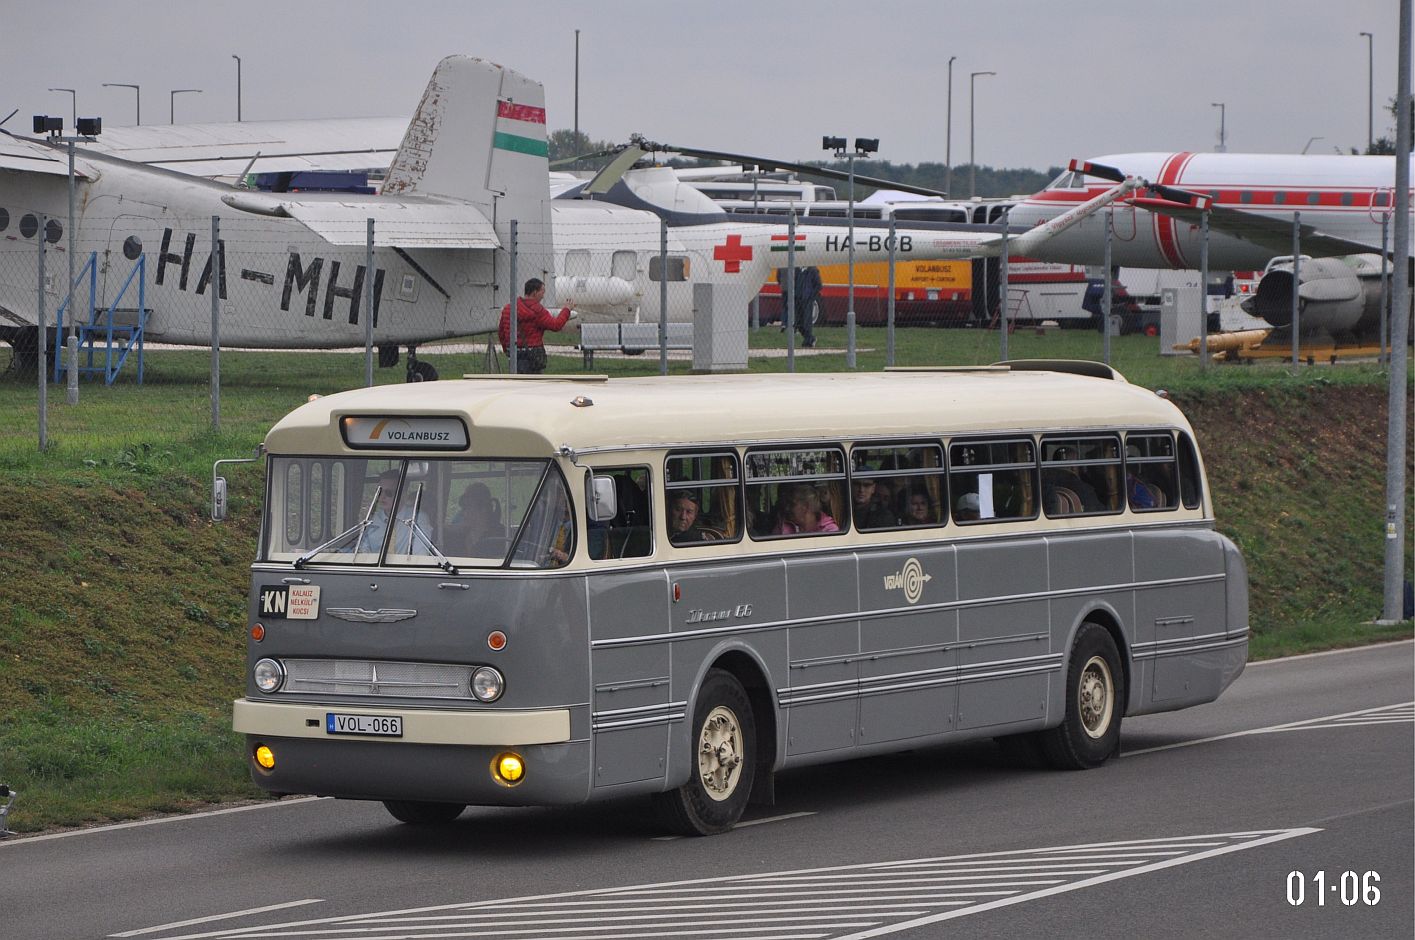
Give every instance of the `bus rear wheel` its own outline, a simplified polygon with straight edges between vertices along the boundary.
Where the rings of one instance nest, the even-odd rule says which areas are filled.
[[[447,823],[456,819],[465,809],[466,804],[417,801],[387,800],[383,802],[388,812],[401,822],[414,825],[430,825]]]
[[[1109,632],[1099,624],[1086,622],[1078,632],[1069,660],[1066,687],[1066,708],[1062,724],[1043,733],[1041,741],[1044,754],[1051,765],[1059,769],[1086,769],[1100,765],[1117,751],[1125,697],[1124,680],[1117,648]]]
[[[740,682],[728,671],[713,669],[708,672],[694,707],[693,767],[689,780],[677,789],[656,796],[657,805],[664,822],[675,832],[685,835],[708,835],[729,831],[745,811],[751,793],[755,771],[755,724],[751,705]]]

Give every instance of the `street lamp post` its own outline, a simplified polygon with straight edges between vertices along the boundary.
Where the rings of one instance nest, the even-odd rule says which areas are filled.
[[[102,87],[123,87],[135,89],[136,111],[135,126],[140,126],[141,122],[140,87],[138,84],[121,83],[102,83]]]
[[[970,72],[970,189],[969,198],[976,196],[975,129],[975,81],[977,76],[994,76],[997,72],[991,71]]]
[[[48,90],[52,92],[68,92],[71,96],[71,124],[77,125],[76,95],[76,90],[69,88],[49,88]]]
[[[1226,103],[1218,102],[1213,102],[1210,106],[1220,108],[1220,118],[1219,141],[1216,152],[1222,153],[1226,152],[1226,130],[1225,125],[1226,107]]]
[[[1368,42],[1368,152],[1372,151],[1374,142],[1373,131],[1373,36],[1371,32],[1362,31],[1358,34],[1367,38]]]
[[[242,72],[241,74],[242,61],[239,55],[232,54],[232,58],[236,60],[236,81],[237,103],[237,122],[242,122]]]
[[[175,89],[170,92],[169,101],[169,124],[174,124],[175,104],[175,95],[181,93],[202,93],[203,89]]]
[[[848,249],[847,262],[848,269],[847,292],[847,346],[846,367],[852,370],[856,365],[856,316],[854,308],[854,200],[854,164],[856,156],[865,156],[878,151],[879,139],[859,138],[854,139],[854,150],[847,152],[845,138],[824,136],[822,140],[823,149],[834,151],[837,157],[848,157],[849,187],[847,216],[848,228],[847,245]]]
[[[952,171],[951,156],[951,118],[952,96],[952,80],[953,64],[958,56],[950,56],[947,65],[948,69],[947,92],[946,142],[945,159],[946,171],[945,190],[951,197],[952,193],[951,178]]]
[[[77,316],[74,303],[76,247],[75,142],[91,142],[102,130],[101,118],[75,119],[75,134],[65,136],[62,130],[62,119],[39,115],[34,118],[34,133],[48,132],[53,142],[64,142],[67,146],[68,168],[68,244],[67,248],[68,284],[64,302],[69,318],[67,337],[68,360],[66,401],[72,405],[79,402]],[[47,228],[43,227],[37,233],[40,239],[47,238]],[[46,341],[41,332],[39,342],[43,345]]]

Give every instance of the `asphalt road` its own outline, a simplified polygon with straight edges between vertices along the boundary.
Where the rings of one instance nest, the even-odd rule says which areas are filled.
[[[0,842],[0,936],[8,940],[59,938],[435,938],[789,938],[1094,936],[1411,938],[1415,931],[1415,644],[1404,643],[1253,665],[1217,703],[1125,722],[1122,757],[1095,771],[1068,773],[1020,769],[1005,762],[990,744],[935,748],[787,773],[778,780],[776,807],[756,809],[732,834],[704,839],[663,839],[640,801],[557,809],[471,809],[452,825],[432,832],[397,824],[377,805],[307,799]]]

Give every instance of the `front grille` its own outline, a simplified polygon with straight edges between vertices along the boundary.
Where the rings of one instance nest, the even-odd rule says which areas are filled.
[[[282,661],[286,671],[286,678],[282,691],[288,693],[362,695],[396,698],[434,698],[473,699],[470,684],[473,667],[463,665],[335,659],[287,659]]]

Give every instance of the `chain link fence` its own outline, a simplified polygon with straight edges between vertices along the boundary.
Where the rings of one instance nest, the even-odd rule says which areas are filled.
[[[308,201],[295,219],[242,212],[202,219],[119,211],[97,223],[91,206],[72,256],[77,272],[73,315],[64,310],[65,326],[81,325],[83,376],[137,382],[155,354],[174,346],[212,350],[213,421],[219,422],[219,350],[332,351],[349,359],[348,384],[511,371],[497,332],[503,308],[535,277],[545,285],[544,305],[553,317],[564,306],[576,312],[568,324],[543,327],[548,372],[574,373],[615,363],[613,371],[652,372],[710,372],[811,370],[945,363],[922,359],[910,349],[922,335],[947,349],[946,364],[982,364],[1011,356],[1007,338],[1017,331],[1089,330],[1093,342],[1068,345],[1065,355],[1102,359],[1107,351],[1099,327],[1140,328],[1129,310],[1109,322],[1085,296],[1099,281],[1081,268],[1001,261],[899,261],[807,268],[761,233],[731,234],[706,247],[657,219],[592,202],[554,211],[554,217],[491,224],[451,213],[433,220],[402,221],[392,209],[371,220],[352,207]],[[46,349],[52,378],[63,380],[68,368],[53,369],[54,325],[65,300],[69,250],[63,221],[6,209],[0,232],[0,327],[11,346],[10,371],[32,374]],[[40,344],[40,310],[45,311],[46,343]],[[129,345],[116,379],[111,365]],[[107,371],[86,371],[98,359]]]

